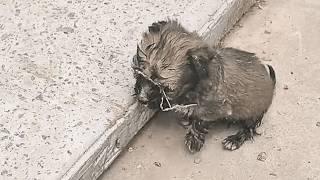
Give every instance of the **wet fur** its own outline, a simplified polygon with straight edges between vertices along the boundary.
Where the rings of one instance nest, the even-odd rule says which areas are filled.
[[[269,64],[267,67],[261,63],[255,54],[232,48],[214,49],[208,45],[195,33],[190,33],[175,21],[162,21],[152,24],[149,28],[149,32],[144,33],[142,40],[137,49],[137,53],[134,59],[133,68],[138,68],[146,75],[159,84],[165,89],[170,101],[174,104],[187,104],[194,103],[198,104],[186,118],[190,121],[191,127],[186,136],[186,145],[191,152],[199,151],[204,143],[207,130],[207,122],[211,122],[223,119],[231,121],[237,121],[242,123],[242,128],[237,134],[227,137],[223,142],[224,147],[229,150],[234,150],[240,147],[244,141],[250,139],[256,134],[255,129],[260,125],[264,114],[268,109],[272,101],[275,83],[275,73],[273,68]],[[147,104],[154,109],[159,102],[160,94],[154,93],[160,91],[156,88],[136,75],[137,81],[135,90],[139,101]]]

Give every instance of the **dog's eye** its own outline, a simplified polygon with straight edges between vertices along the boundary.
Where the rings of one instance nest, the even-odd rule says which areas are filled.
[[[141,90],[141,85],[143,80],[141,76],[139,75],[137,75],[136,80],[135,86],[134,87],[135,95],[140,94]]]
[[[161,79],[159,74],[155,66],[152,66],[151,69],[151,73],[152,71],[150,79],[151,78],[153,80],[157,80]]]
[[[146,47],[146,50],[148,50],[154,45],[156,44],[154,43],[151,44]]]
[[[154,74],[152,74],[150,78],[153,80],[157,80],[157,76]]]

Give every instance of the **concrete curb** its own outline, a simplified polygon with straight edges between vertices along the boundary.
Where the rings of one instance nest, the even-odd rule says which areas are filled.
[[[214,46],[217,46],[222,38],[226,35],[238,20],[246,13],[249,8],[253,6],[256,1],[257,0],[232,0],[227,2],[226,2],[213,14],[212,18],[199,29],[198,33],[208,42]]]
[[[144,108],[137,103],[133,103],[130,107],[127,112],[122,118],[118,119],[113,127],[107,130],[96,140],[92,146],[85,151],[85,152],[62,177],[63,180],[72,179],[97,179],[103,172],[107,168],[126,146],[129,142],[144,125],[155,113]],[[221,7],[210,15],[208,20],[197,32],[207,41],[214,45],[218,45],[220,41],[249,8],[257,1],[254,0],[227,0],[222,3]]]

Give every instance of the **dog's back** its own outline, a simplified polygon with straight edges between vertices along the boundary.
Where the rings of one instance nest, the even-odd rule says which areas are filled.
[[[274,73],[269,72],[268,66],[261,63],[255,54],[239,50],[232,48],[223,48],[219,54],[221,55],[224,68],[224,81],[221,90],[225,95],[229,102],[232,108],[232,117],[236,119],[247,119],[251,117],[257,117],[259,116],[268,109],[271,103],[275,84]]]

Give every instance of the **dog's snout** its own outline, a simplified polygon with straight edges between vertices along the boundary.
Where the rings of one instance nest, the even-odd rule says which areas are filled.
[[[137,98],[139,101],[140,102],[143,104],[147,104],[149,101],[149,96],[148,91],[147,92],[146,90],[146,87],[144,87],[140,89],[140,92],[137,96]],[[150,89],[147,88],[147,90],[148,90]]]
[[[149,98],[139,95],[137,97],[138,101],[142,104],[147,104],[149,100],[147,99]]]

